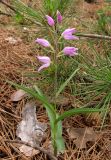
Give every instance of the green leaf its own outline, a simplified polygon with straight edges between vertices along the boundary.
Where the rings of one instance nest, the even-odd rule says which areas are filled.
[[[67,85],[69,82],[77,72],[79,69],[76,69],[70,76],[60,87],[56,94],[56,97],[60,96],[59,95]]]
[[[39,89],[37,85],[34,85],[34,87],[37,93],[41,96],[43,96],[43,94],[41,90]],[[45,96],[44,97],[45,99]]]
[[[64,140],[62,136],[62,123],[60,120],[57,124],[56,138],[57,149],[57,153],[60,153],[58,152],[63,153],[65,149],[65,145]],[[58,114],[57,117],[59,117]]]
[[[54,128],[54,123],[56,118],[56,114],[54,110],[54,107],[48,102],[46,98],[38,88],[36,86],[36,91],[32,89],[26,87],[22,85],[22,86],[12,82],[8,81],[7,82],[14,86],[23,90],[29,94],[33,97],[40,100],[43,104],[47,111],[49,119],[50,119],[51,128]]]
[[[51,127],[52,131],[54,128],[54,124],[56,116],[56,112],[54,117],[54,115],[53,115],[49,107],[47,107],[47,104],[44,104],[44,106],[46,109],[48,116],[50,120]],[[48,100],[46,98],[38,87],[39,86],[34,85],[34,87],[37,93],[46,101]],[[51,105],[51,108],[55,108],[50,104],[48,105]],[[54,110],[54,112],[55,112],[55,111]]]
[[[68,117],[70,117],[74,115],[80,114],[84,114],[94,112],[101,112],[106,111],[106,109],[102,109],[90,108],[78,108],[76,109],[72,109],[68,111],[67,111],[62,114],[56,119],[55,123],[57,123],[62,120]]]

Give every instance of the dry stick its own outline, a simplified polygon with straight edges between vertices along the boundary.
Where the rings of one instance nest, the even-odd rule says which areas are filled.
[[[32,147],[32,148],[40,151],[47,155],[51,160],[56,160],[58,159],[46,150],[41,147],[40,147],[36,145],[32,145],[29,143],[23,141],[15,140],[5,140],[5,142],[12,143],[16,143],[23,144],[27,146]]]
[[[83,34],[81,33],[77,35],[80,37],[84,37],[91,38],[95,38],[102,39],[111,40],[111,36],[100,35],[96,34]]]

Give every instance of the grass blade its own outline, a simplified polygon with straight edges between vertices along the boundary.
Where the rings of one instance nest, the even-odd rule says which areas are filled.
[[[71,75],[60,87],[56,94],[56,97],[60,96],[59,95],[67,85],[71,79],[72,79],[79,69],[76,69]]]
[[[67,111],[62,114],[57,118],[55,123],[57,123],[62,120],[68,117],[70,117],[74,115],[80,114],[84,114],[94,112],[102,112],[107,110],[105,109],[101,109],[87,108],[79,108],[75,109],[72,109],[68,111]]]

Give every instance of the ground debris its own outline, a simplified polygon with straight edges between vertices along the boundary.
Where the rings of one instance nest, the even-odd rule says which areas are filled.
[[[100,113],[96,112],[98,113],[94,113],[86,114],[85,117],[85,124],[90,127],[93,126],[100,126],[102,121],[102,117]]]
[[[38,145],[39,147],[40,143],[45,136],[45,133],[44,133],[47,128],[47,125],[44,123],[38,122],[36,118],[36,106],[32,103],[28,103],[24,106],[26,107],[23,109],[22,117],[22,121],[18,124],[16,133],[17,137],[19,137],[22,141],[30,143],[33,146]],[[24,153],[27,156],[32,156],[39,153],[40,152],[36,150],[31,147],[25,145],[21,145],[23,146],[19,147],[20,151]]]
[[[66,106],[70,104],[71,103],[70,99],[62,95],[58,95],[60,96],[56,99],[56,104],[59,106]],[[55,103],[55,102],[54,98],[49,97],[50,104],[51,103]]]
[[[22,41],[20,38],[8,37],[4,39],[11,44],[17,44],[17,43]]]
[[[95,142],[96,141],[98,136],[97,135],[94,131],[93,128],[89,127],[85,127],[87,128],[71,128],[67,129],[67,130],[69,137],[69,138],[74,139],[74,142],[77,148],[82,149],[86,148],[86,143],[90,141],[93,142]]]
[[[11,95],[11,101],[14,101],[15,102],[19,101],[26,96],[27,96],[27,93],[24,91],[20,89],[18,90]]]

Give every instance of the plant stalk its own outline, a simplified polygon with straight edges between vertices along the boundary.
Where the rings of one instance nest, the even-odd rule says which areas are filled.
[[[55,72],[54,79],[54,99],[55,113],[56,111],[56,96],[58,84],[57,81],[57,65],[58,61],[57,60],[58,56],[57,58],[58,52],[58,43],[57,28],[57,24],[56,22],[55,30],[54,39],[55,39],[54,43],[55,47],[54,58]],[[57,149],[56,136],[57,132],[56,134],[57,130],[57,124],[54,123],[54,134],[53,132],[54,136],[54,155],[57,156]]]
[[[78,33],[77,35],[80,37],[93,38],[98,39],[111,40],[111,36],[102,35],[94,34],[88,34]]]

